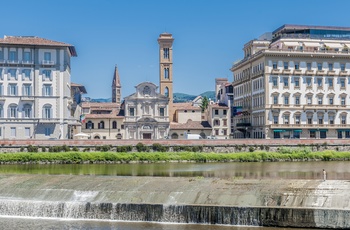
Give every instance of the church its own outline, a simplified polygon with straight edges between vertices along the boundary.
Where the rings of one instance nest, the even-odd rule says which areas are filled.
[[[207,121],[202,121],[201,109],[192,102],[184,103],[173,103],[173,49],[172,47],[174,39],[170,33],[161,33],[157,39],[159,46],[159,87],[151,82],[143,82],[135,86],[137,92],[125,97],[123,103],[121,100],[121,80],[116,66],[112,83],[112,103],[98,103],[84,102],[82,105],[82,114],[85,118],[82,124],[82,132],[88,134],[91,139],[162,139],[166,138],[177,139],[182,139],[185,137],[184,133],[192,133],[199,134],[204,138],[211,135],[212,128]]]

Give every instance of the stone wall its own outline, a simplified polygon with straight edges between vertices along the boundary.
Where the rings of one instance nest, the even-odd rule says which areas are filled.
[[[204,152],[214,152],[223,153],[234,152],[249,151],[250,146],[255,150],[261,150],[276,151],[283,146],[288,147],[295,148],[307,146],[311,147],[315,151],[326,149],[340,151],[350,151],[350,139],[336,139],[332,140],[320,139],[287,139],[272,139],[268,140],[264,139],[232,139],[230,140],[46,140],[4,140],[0,141],[0,152],[17,152],[21,150],[21,147],[26,147],[30,145],[34,146],[45,147],[66,145],[70,147],[76,147],[81,151],[88,147],[92,152],[98,146],[109,145],[113,147],[129,145],[130,146],[135,146],[139,143],[149,146],[151,146],[155,143],[165,146],[173,147],[176,146],[202,146]],[[135,147],[132,151],[136,151]],[[169,151],[173,151],[171,147]]]

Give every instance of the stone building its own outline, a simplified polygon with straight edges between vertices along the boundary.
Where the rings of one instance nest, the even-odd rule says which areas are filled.
[[[160,139],[164,138],[168,136],[169,130],[169,97],[168,97],[157,92],[157,86],[150,82],[143,82],[136,86],[136,92],[133,94],[124,98],[125,112],[124,127],[125,125],[125,139]]]
[[[243,109],[240,114],[235,116],[233,120],[235,128],[244,135],[253,138],[322,138],[326,139],[345,138],[350,138],[350,100],[349,96],[350,72],[350,28],[340,27],[284,25],[270,33],[266,34],[258,39],[253,40],[244,45],[244,59],[234,64],[231,69],[233,73],[234,101],[234,107]]]
[[[71,57],[77,56],[75,47],[69,44],[32,36],[5,36],[0,42],[0,139],[65,139],[70,137],[71,126],[78,124],[76,119],[71,112],[71,105],[73,102],[71,95],[71,77],[70,72],[71,68],[70,61]]]

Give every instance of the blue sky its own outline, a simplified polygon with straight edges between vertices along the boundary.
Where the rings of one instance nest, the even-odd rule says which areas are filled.
[[[10,0],[2,3],[1,30],[0,36],[7,35],[21,36],[30,35],[68,43],[76,47],[78,57],[72,58],[72,81],[85,85],[88,92],[87,96],[94,98],[111,98],[111,83],[115,65],[117,64],[121,79],[123,98],[135,92],[134,86],[144,81],[150,81],[159,84],[158,54],[158,46],[157,39],[160,33],[165,32],[172,33],[175,39],[173,47],[173,70],[174,92],[186,93],[195,95],[214,89],[215,78],[227,78],[232,82],[232,74],[229,70],[233,62],[241,59],[243,55],[242,48],[245,43],[284,24],[318,25],[350,27],[350,1],[342,0],[327,1],[317,0],[269,1],[258,0],[254,1],[214,0],[171,0],[99,0],[95,1],[71,0],[48,1],[40,0]]]

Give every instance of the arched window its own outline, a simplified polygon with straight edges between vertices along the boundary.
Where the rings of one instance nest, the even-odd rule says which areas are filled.
[[[177,133],[173,133],[171,136],[171,139],[178,139],[178,134]]]
[[[113,129],[117,129],[117,121],[113,121],[112,126]]]
[[[104,121],[100,121],[98,124],[98,129],[104,129]]]
[[[164,93],[166,97],[169,97],[169,91],[168,87],[165,87],[165,92]]]
[[[94,123],[92,121],[88,121],[86,124],[86,129],[94,129]]]
[[[22,111],[23,118],[31,118],[32,116],[32,105],[28,104],[25,104],[23,107],[23,113]]]
[[[52,110],[52,106],[49,104],[45,104],[43,107],[43,117],[44,119],[48,119],[53,118]]]
[[[10,104],[9,108],[8,109],[8,117],[11,118],[17,118],[17,104]]]

